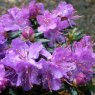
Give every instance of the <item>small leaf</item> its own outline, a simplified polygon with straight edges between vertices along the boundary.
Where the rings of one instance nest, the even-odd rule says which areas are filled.
[[[41,43],[46,43],[50,41],[51,40],[45,39],[38,39],[35,41],[43,42]]]
[[[42,32],[38,32],[40,33],[36,33],[35,32],[34,37],[37,37],[41,35],[42,34],[44,33]]]
[[[50,52],[53,52],[55,50],[51,48],[46,49]]]
[[[9,89],[9,95],[16,95],[12,89]]]
[[[15,32],[11,32],[8,34],[11,39],[15,38],[19,36],[20,36],[20,35],[22,31],[17,31]]]
[[[88,88],[93,92],[95,92],[95,85],[93,85]]]
[[[71,89],[71,94],[74,95],[78,95],[77,91],[75,89]]]
[[[83,37],[83,33],[79,32],[77,33],[75,33],[73,37],[74,42],[75,41],[79,40]]]

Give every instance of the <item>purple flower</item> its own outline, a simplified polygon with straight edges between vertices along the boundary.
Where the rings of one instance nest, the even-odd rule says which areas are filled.
[[[32,52],[28,55],[32,57],[30,58],[37,59],[38,59],[39,55],[42,55],[48,59],[51,59],[52,56],[51,55],[43,46],[40,42],[34,42],[36,43],[32,43],[30,46],[30,52]]]
[[[56,29],[52,30],[50,30],[46,32],[44,32],[44,37],[50,40],[49,45],[51,47],[57,46],[56,45],[57,43],[61,43],[65,41],[64,37],[61,32],[60,32]]]
[[[10,30],[13,30],[13,29],[15,30],[18,29],[19,27],[18,27],[19,26],[14,24],[14,22],[13,20],[9,14],[6,14],[4,15],[0,18],[0,21],[1,22],[4,30],[4,31],[10,31]],[[15,29],[14,29],[15,28]]]
[[[41,3],[36,3],[36,1],[32,1],[31,3],[30,1],[29,7],[30,17],[35,18],[36,18],[36,16],[43,13],[44,11],[44,5]]]
[[[55,22],[57,22],[57,18],[55,18],[55,16],[48,11],[45,11],[43,15],[39,15],[37,16],[37,20],[40,26],[39,28],[38,26],[38,31],[44,32],[49,30],[50,29],[55,29],[57,27],[57,23]]]
[[[11,31],[22,30],[25,26],[29,26],[30,25],[29,18],[29,13],[28,9],[25,8],[21,9],[20,9],[16,7],[15,7],[13,8],[12,8],[8,10],[8,14],[3,15],[0,19],[0,21],[2,24],[4,31]]]
[[[4,58],[6,54],[6,51],[8,47],[6,44],[0,44],[0,60]]]
[[[6,40],[5,35],[5,31],[1,20],[1,16],[0,18],[0,44],[3,44]]]
[[[86,83],[92,79],[93,73],[93,66],[95,59],[95,53],[93,52],[92,45],[90,39],[90,37],[88,36],[87,36],[83,37],[83,39],[79,42],[75,42],[73,47],[74,51],[73,51],[75,58],[74,56],[75,63],[76,61],[77,68],[75,72],[76,72],[75,75],[76,78],[79,73],[83,73],[85,77],[85,83]]]
[[[76,42],[75,41],[75,46],[77,47],[80,46],[78,47],[83,47],[93,51],[93,45],[91,41],[91,37],[89,36],[85,36],[80,40],[82,41]]]
[[[2,64],[0,64],[0,80],[3,80],[5,76],[5,72],[4,65]]]
[[[84,36],[82,40],[81,38],[81,41],[77,42],[75,42],[73,46],[74,50],[74,53],[76,57],[77,55],[76,60],[78,56],[78,59],[82,60],[80,59],[87,61],[87,62],[91,62],[90,64],[90,66],[92,62],[93,65],[93,61],[95,57],[94,58],[95,53],[93,51],[93,45],[92,45],[90,36]]]
[[[0,44],[4,44],[6,40],[5,36],[5,32],[0,32]]]
[[[25,60],[25,58],[23,58],[23,56],[18,55],[11,51],[11,53],[10,53],[2,60],[4,65],[6,66],[6,78],[10,80],[11,84],[12,85],[18,87],[18,86],[22,86],[25,91],[26,89],[26,91],[31,89],[33,86],[33,84],[39,84],[39,81],[37,79],[39,68],[37,67],[41,67],[37,65],[36,67],[35,61],[31,59],[32,60]]]
[[[62,72],[63,73],[63,77],[67,79],[68,78],[70,78],[69,73],[73,73],[71,72],[74,71],[76,69],[76,65],[74,61],[73,62],[73,57],[70,47],[66,48],[58,47],[60,48],[55,49],[53,54],[52,61],[52,62],[58,66]]]
[[[16,7],[9,9],[7,14],[1,16],[0,19],[0,91],[4,89],[7,85],[9,81],[11,85],[16,87],[20,86],[26,91],[31,90],[31,88],[35,85],[39,85],[43,86],[44,89],[49,89],[50,91],[55,90],[55,91],[60,89],[62,84],[62,80],[66,80],[67,84],[69,82],[77,85],[80,86],[85,84],[92,79],[94,71],[93,70],[93,65],[95,65],[95,54],[93,51],[93,44],[92,44],[90,36],[85,36],[79,41],[74,41],[72,45],[68,45],[63,47],[63,42],[65,42],[65,34],[63,34],[64,29],[68,28],[70,26],[75,25],[74,19],[75,20],[80,17],[79,16],[74,14],[76,13],[76,12],[74,8],[71,4],[67,4],[66,2],[61,2],[58,6],[52,13],[47,10],[45,12],[44,5],[41,3],[36,3],[36,1],[31,1],[28,7],[20,9]],[[20,30],[23,31],[22,32],[20,38],[16,38],[12,39],[12,40],[8,38],[8,42],[9,41],[11,40],[10,46],[9,43],[7,46],[7,38],[5,34],[7,34],[7,32],[12,32]],[[37,40],[34,40],[34,37],[37,38],[43,37],[48,39],[49,41],[48,46],[47,44],[43,44]],[[37,28],[35,25],[35,31],[32,29],[30,19],[32,20],[33,18],[34,24],[37,19],[36,25],[37,23]],[[44,34],[37,33],[39,34],[36,34],[41,36],[35,36],[36,30],[38,30],[38,32],[43,32]],[[55,50],[51,52],[53,53],[48,52],[44,46],[45,45],[48,49]],[[8,48],[6,47],[9,46]]]
[[[38,73],[41,68],[41,65],[36,63],[36,60],[34,59],[38,59],[39,55],[41,54],[47,58],[47,59],[51,57],[51,54],[47,52],[44,48],[41,43],[37,42],[38,43],[33,43],[30,45],[28,45],[23,41],[19,38],[15,39],[12,41],[11,47],[7,52],[6,57],[2,59],[2,63],[7,67],[9,67],[9,70],[5,71],[7,72],[7,79],[8,77],[10,81],[14,83],[11,83],[17,86],[21,86],[25,89],[23,90],[28,90],[32,88],[33,84],[39,84],[39,80],[37,79]],[[11,67],[11,71],[10,69]],[[14,73],[14,77],[13,75]]]
[[[73,20],[75,20],[79,18],[79,16],[74,14],[76,13],[76,12],[74,8],[71,4],[67,4],[66,2],[61,2],[58,6],[53,12],[54,15],[62,18],[61,19],[62,21],[66,20],[65,21],[67,20],[69,25],[71,26],[76,24],[74,22]]]
[[[6,88],[8,81],[5,77],[5,69],[3,64],[0,64],[0,92]]]
[[[6,40],[5,34],[6,34],[5,30],[3,26],[3,22],[2,24],[3,21],[1,16],[0,18],[0,44],[4,44]]]
[[[75,10],[71,4],[67,4],[66,2],[61,2],[58,6],[56,10],[53,12],[57,15],[63,17],[71,18],[74,14],[75,12]]]
[[[4,28],[2,23],[0,19],[0,34],[3,33],[4,33]],[[1,16],[0,18],[1,20]]]
[[[40,72],[41,78],[40,76],[41,80],[42,84],[43,84],[43,88],[45,89],[49,89],[50,91],[55,90],[59,90],[61,86],[61,78],[63,77],[61,72],[60,69],[57,69],[59,68],[55,65],[51,63],[53,62],[48,61],[43,60],[45,59],[41,59],[38,63],[38,64],[42,64],[42,68]]]
[[[40,42],[30,43],[32,44],[28,45],[23,41],[19,38],[18,38],[14,40],[13,40],[11,44],[13,50],[20,50],[18,51],[22,52],[22,54],[26,53],[24,52],[24,48],[28,53],[28,51],[31,53],[27,54],[33,59],[38,59],[40,54],[41,55],[42,55],[48,59],[52,58],[51,57],[51,54],[46,50]]]
[[[22,8],[20,9],[16,7],[9,9],[8,10],[9,15],[11,15],[13,19],[19,20],[23,21],[21,20],[25,20],[29,18],[29,12],[28,8]],[[23,22],[24,24],[24,21]]]
[[[7,39],[6,40],[5,34],[6,34],[1,23],[0,24],[0,61],[3,57],[4,58],[6,51],[7,45],[5,43]]]
[[[61,18],[58,18],[57,23],[57,29],[60,31],[69,27],[70,25],[68,22],[68,20],[61,20]]]
[[[85,84],[92,79],[93,73],[93,66],[95,59],[95,54],[92,49],[92,45],[90,41],[90,37],[89,36],[85,36],[81,41],[77,42],[74,43],[72,49],[71,46],[65,47],[64,48],[60,47],[54,50],[54,52],[52,56],[53,56],[52,58],[52,62],[57,65],[59,66],[59,67],[63,72],[63,77],[67,79],[69,79],[70,82],[71,80],[71,82],[76,80],[78,82],[79,79],[79,83],[76,84],[79,85],[83,85],[83,83]],[[82,76],[82,78],[79,78],[79,76]],[[81,74],[83,75],[80,75]]]

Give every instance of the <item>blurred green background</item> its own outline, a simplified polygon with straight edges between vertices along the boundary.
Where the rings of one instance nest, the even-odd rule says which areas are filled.
[[[95,39],[95,0],[65,0],[66,1],[73,4],[76,9],[78,12],[78,14],[84,16],[77,21],[78,24],[77,24],[79,28],[84,30],[85,32],[86,33],[90,35]],[[0,0],[0,15],[6,13],[6,11],[9,7],[10,8],[14,6],[21,6],[26,5],[29,1],[33,1],[31,0]],[[39,0],[37,1],[44,2],[45,6],[49,8],[50,9],[54,8],[58,3],[58,2],[63,1],[65,1],[63,0]]]

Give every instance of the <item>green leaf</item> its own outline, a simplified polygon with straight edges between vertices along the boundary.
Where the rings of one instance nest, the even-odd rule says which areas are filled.
[[[43,32],[38,32],[40,33],[36,33],[35,32],[34,37],[37,37],[43,34]]]
[[[78,95],[77,91],[75,89],[71,89],[71,94],[74,95]]]
[[[55,49],[49,48],[47,48],[48,51],[52,53],[54,50]]]
[[[11,32],[8,34],[11,39],[15,38],[19,36],[20,36],[20,35],[22,31],[17,31],[15,32]]]
[[[73,35],[73,41],[77,41],[81,39],[83,36],[83,32],[81,31],[77,31],[79,32],[75,32]]]
[[[46,43],[50,41],[51,40],[45,39],[38,39],[35,41],[43,42],[41,43]]]
[[[95,84],[93,83],[94,79],[94,78],[89,82],[88,83],[84,88],[83,86],[83,90],[85,87],[87,91],[88,88],[91,92],[95,92]],[[92,80],[93,80],[93,81],[92,82]]]
[[[14,91],[11,89],[9,89],[9,95],[16,95]]]
[[[89,85],[89,89],[93,92],[95,92],[95,85],[91,85],[90,87]]]

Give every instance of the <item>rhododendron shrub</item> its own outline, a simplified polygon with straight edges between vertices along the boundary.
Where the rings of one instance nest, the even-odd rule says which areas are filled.
[[[92,79],[94,75],[95,55],[94,51],[93,50],[94,43],[91,38],[91,37],[87,35],[83,35],[82,31],[77,31],[75,20],[76,20],[81,17],[78,15],[76,15],[76,11],[72,5],[65,2],[60,2],[58,6],[54,9],[50,11],[47,8],[46,10],[43,3],[37,3],[36,1],[32,1],[27,6],[20,8],[16,7],[9,9],[8,9],[7,13],[1,16],[0,19],[0,91],[2,95],[23,95],[27,94],[32,95],[64,95],[65,90],[69,92],[73,95],[77,95],[77,93],[81,93],[80,95],[84,92],[80,89],[83,87],[88,91],[91,91],[93,86]]]

